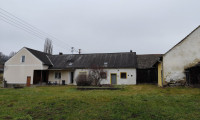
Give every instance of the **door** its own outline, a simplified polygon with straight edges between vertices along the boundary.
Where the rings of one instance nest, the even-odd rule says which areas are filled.
[[[111,74],[111,84],[113,85],[117,84],[117,74]]]
[[[74,72],[71,72],[70,79],[70,83],[74,83]]]
[[[29,75],[27,78],[27,82],[26,86],[28,86],[28,88],[31,84],[31,77]]]

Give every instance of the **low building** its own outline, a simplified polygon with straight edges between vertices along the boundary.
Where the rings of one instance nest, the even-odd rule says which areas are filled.
[[[132,85],[136,84],[136,75],[137,61],[135,52],[117,53],[110,53],[88,54],[66,54],[52,55],[42,52],[25,47],[24,47],[5,63],[4,72],[4,78],[8,84],[18,84],[30,86],[31,85],[37,85],[50,83],[57,84],[72,84],[77,85],[75,80],[80,73],[84,73],[88,74],[88,73],[92,66],[99,66],[103,68],[106,72],[106,78],[102,82],[102,84]]]
[[[162,55],[163,54],[144,54],[142,55],[137,55],[137,84],[151,83],[152,84],[158,84],[158,80],[157,73],[158,75],[157,67],[154,66],[154,65],[159,59]]]

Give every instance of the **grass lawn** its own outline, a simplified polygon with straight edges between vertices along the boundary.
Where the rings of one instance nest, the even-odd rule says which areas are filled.
[[[135,86],[123,86],[126,89],[109,91],[110,90],[100,90],[82,91],[76,90],[76,86],[64,86],[42,87],[31,88],[15,89],[0,89],[0,119],[7,119],[26,120],[30,119],[59,120],[73,119],[78,120],[119,120],[123,119],[125,120],[130,119],[160,120],[164,119],[169,120],[173,120],[177,119],[184,120],[191,120],[200,119],[200,88],[186,88],[182,87],[172,88],[160,88],[156,86],[152,85],[137,85]]]
[[[0,84],[2,84],[3,78],[3,74],[1,72],[0,74]]]

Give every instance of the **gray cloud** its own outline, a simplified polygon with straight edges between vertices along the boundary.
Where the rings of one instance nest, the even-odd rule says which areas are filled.
[[[70,45],[65,45],[61,42],[56,40],[53,41],[54,45],[54,53],[61,51],[65,53],[70,53],[70,46],[83,49],[83,52],[91,53],[96,52],[126,52],[131,49],[139,54],[154,53],[164,53],[188,34],[199,25],[200,18],[199,14],[200,8],[199,9],[200,1],[196,0],[161,0],[105,0],[72,0],[74,1],[66,0],[21,0],[17,1],[13,0],[5,0],[7,1],[0,0],[0,7],[44,31],[52,34],[59,39]],[[34,49],[43,50],[44,39],[40,39],[6,23],[0,19],[0,40],[2,44],[0,44],[0,51],[7,54],[12,51],[17,51],[24,46],[30,47]]]

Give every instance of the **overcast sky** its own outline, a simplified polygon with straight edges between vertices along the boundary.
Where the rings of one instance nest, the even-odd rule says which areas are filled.
[[[52,39],[54,48],[52,53],[56,54],[60,51],[64,53],[70,53],[70,45],[78,49],[82,49],[84,53],[127,52],[131,49],[139,54],[151,54],[164,53],[185,37],[200,24],[200,0],[0,0],[0,8],[5,10],[32,25],[45,32],[50,34],[51,36],[37,37],[32,34],[7,23],[5,17],[2,17],[4,12],[0,9],[0,51],[7,55],[12,51],[18,51],[24,46],[43,51],[43,46],[46,37],[48,37]],[[55,38],[51,38],[53,35]]]

